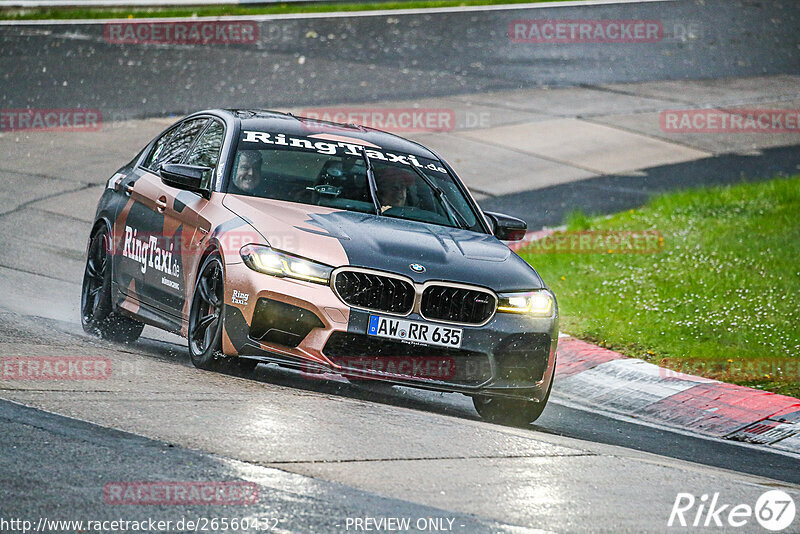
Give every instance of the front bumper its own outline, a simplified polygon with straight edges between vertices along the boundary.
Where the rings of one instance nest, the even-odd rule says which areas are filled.
[[[440,391],[516,397],[543,400],[553,377],[558,336],[558,311],[550,318],[536,318],[524,315],[497,313],[486,325],[475,327],[458,325],[463,331],[460,350],[416,345],[366,335],[369,316],[376,313],[351,308],[342,302],[329,286],[266,275],[253,271],[242,263],[225,264],[226,274],[223,343],[224,354],[253,358],[299,369],[310,379],[319,379],[329,372],[339,373],[351,379],[372,379]],[[426,321],[413,312],[403,319]]]

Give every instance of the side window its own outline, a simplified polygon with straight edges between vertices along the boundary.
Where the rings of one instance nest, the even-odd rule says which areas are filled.
[[[219,160],[222,145],[224,137],[224,127],[220,122],[212,120],[200,137],[192,150],[187,157],[185,163],[191,165],[205,166],[211,168],[203,175],[203,187],[210,186],[214,171]]]
[[[156,170],[153,164],[162,152],[167,142],[176,130],[172,129],[167,132],[156,141],[150,153],[144,161],[143,166],[152,170]]]
[[[150,168],[157,171],[162,165],[172,163],[179,163],[190,146],[208,120],[204,118],[190,120],[186,122],[178,128],[165,145],[156,158],[153,158]]]

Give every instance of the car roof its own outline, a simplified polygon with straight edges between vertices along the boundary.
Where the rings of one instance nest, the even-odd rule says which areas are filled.
[[[378,146],[383,150],[399,152],[432,159],[439,160],[436,154],[418,143],[403,138],[380,130],[349,124],[343,124],[297,116],[291,114],[268,110],[248,109],[220,109],[211,112],[240,120],[242,130],[249,130],[282,133],[304,137],[314,134],[327,133],[334,135],[356,138]]]

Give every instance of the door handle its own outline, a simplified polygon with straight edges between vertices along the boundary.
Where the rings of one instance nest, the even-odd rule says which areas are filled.
[[[160,196],[156,202],[155,202],[157,209],[160,213],[164,212],[167,206],[167,200],[166,196]]]

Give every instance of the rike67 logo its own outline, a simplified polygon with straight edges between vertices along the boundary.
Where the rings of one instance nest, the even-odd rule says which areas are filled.
[[[796,512],[794,501],[790,495],[780,490],[769,490],[756,499],[755,505],[726,503],[721,500],[718,491],[712,495],[704,494],[698,498],[689,493],[678,493],[667,523],[667,527],[724,527],[726,531],[730,527],[738,528],[753,525],[753,519],[766,530],[776,532],[783,531],[792,525]]]

